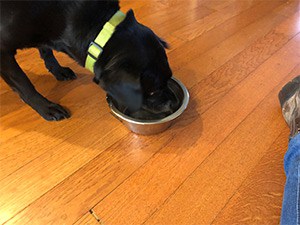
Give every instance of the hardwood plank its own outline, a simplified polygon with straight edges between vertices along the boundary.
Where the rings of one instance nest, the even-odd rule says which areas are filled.
[[[253,23],[259,24],[261,20],[265,17],[269,17],[270,21],[275,18],[279,18],[274,14],[273,16],[267,15],[282,4],[276,2],[273,4],[268,1],[264,1],[260,4],[258,4],[249,9],[244,11],[237,17],[230,19],[217,27],[186,43],[185,42],[183,47],[179,47],[170,53],[169,56],[170,62],[174,70],[175,69],[179,69],[197,58],[215,47],[219,44],[230,38],[235,35],[235,37],[238,36],[238,32],[243,29],[249,30],[247,27],[251,26],[254,27]],[[250,29],[248,37],[251,36],[256,31]],[[264,19],[265,22],[268,19]]]
[[[287,148],[282,146],[288,146],[288,139],[289,129],[286,127],[281,134],[270,147],[266,153],[237,191],[215,219],[212,224],[280,224],[281,207],[283,192],[285,181],[285,176],[283,168],[283,160],[286,149]]]
[[[161,0],[162,3],[169,6],[169,7],[173,7],[178,5],[179,4],[198,4],[196,5],[202,4],[208,1],[211,1],[209,0],[189,0],[185,1],[179,0],[171,0],[173,1],[167,0]]]
[[[120,6],[122,11],[125,13],[130,9],[132,8],[133,9],[137,9],[143,7],[146,3],[146,1],[132,0],[123,0],[121,1],[120,2]]]
[[[240,53],[248,47],[254,42],[267,34],[277,25],[284,20],[282,17],[275,17],[269,16],[261,20],[256,23],[252,24],[218,45],[203,54],[199,56],[194,60],[184,66],[178,73],[185,75],[188,79],[186,85],[191,88],[190,81],[193,80],[200,81],[205,78],[211,73],[213,72],[232,58]],[[260,30],[260,32],[255,32],[256,28]],[[185,82],[187,80],[183,78]],[[195,84],[195,81],[191,82]]]
[[[97,138],[101,141],[102,137],[92,137],[88,140],[81,140],[83,139],[76,140],[76,138],[90,136],[89,131],[92,133],[106,135],[104,131],[110,132],[112,144],[124,135],[128,133],[125,128],[123,128],[119,122],[112,118],[110,114],[106,113],[98,120],[94,120],[86,122],[82,122],[81,120],[74,119],[74,122],[70,123],[66,123],[64,127],[48,126],[44,129],[40,129],[38,132],[34,131],[28,131],[24,134],[16,137],[9,141],[2,144],[1,151],[2,152],[0,160],[1,164],[0,169],[0,180],[2,180],[14,172],[36,159],[43,154],[47,154],[53,150],[62,148],[71,148],[74,144],[81,148],[88,147],[91,142],[91,148]],[[72,131],[72,128],[77,124],[78,124],[79,131]],[[70,153],[66,156],[72,158],[72,153]],[[116,128],[120,128],[120,131],[116,132]],[[47,143],[45,146],[45,139],[47,139]],[[35,139],[30,138],[34,135]],[[109,126],[104,128],[103,126]]]
[[[239,1],[239,2],[231,4],[226,7],[221,10],[223,11],[217,11],[204,18],[197,21],[186,26],[181,29],[176,30],[173,34],[174,35],[183,39],[191,40],[214,28],[223,23],[227,20],[238,15],[242,12],[254,6],[258,1]],[[268,2],[275,5],[282,4],[283,1],[277,1]]]
[[[203,5],[208,8],[215,9],[213,10],[221,11],[225,8],[232,4],[234,4],[240,0],[223,1],[225,0],[210,0],[212,1],[205,2]]]
[[[295,12],[300,10],[300,1],[298,0],[290,0],[286,2],[287,3],[282,6],[283,7],[278,8],[275,12],[281,15],[283,15],[289,17],[290,17],[290,15],[295,13]]]
[[[122,5],[122,1],[121,4],[121,10],[125,12],[130,9],[133,9],[135,15],[138,20],[157,12],[162,10],[166,10],[168,7],[168,5],[164,4],[159,0],[153,0],[149,1],[135,1],[135,5],[133,7],[132,4],[129,8],[127,5],[125,11],[123,6]]]
[[[290,27],[290,24],[297,21],[296,14],[282,23],[265,36],[254,43],[227,63],[220,67],[206,78],[202,80],[190,90],[191,95],[197,95],[201,100],[201,105],[200,112],[204,112],[214,104],[219,99],[232,87],[240,82],[254,71],[258,66],[264,62],[286,44],[293,36],[300,31]]]
[[[166,49],[167,54],[168,54],[179,47],[186,43],[186,41],[182,40],[179,38],[175,37],[171,35],[167,35],[161,38],[166,41],[168,43],[169,47],[169,49]]]
[[[300,32],[300,29],[298,25],[297,24],[299,23],[300,11],[297,11],[297,12],[291,15],[286,22],[277,27],[275,30],[284,33],[292,33],[296,34]]]
[[[194,1],[190,1],[189,3],[185,3],[188,1],[181,1],[181,0],[175,3],[175,1],[151,0],[153,1],[148,1],[147,3],[139,1],[128,1],[131,2],[126,4],[128,5],[123,6],[122,1],[121,2],[121,10],[126,11],[132,8],[138,21],[142,20],[146,17],[158,12],[161,11],[168,12],[169,8],[175,5],[178,7],[179,5],[186,4],[190,4],[190,2],[196,2]],[[183,44],[183,40],[180,39],[169,34],[164,34],[162,38],[168,42],[172,49],[171,50],[167,50],[168,52],[174,49]],[[203,1],[201,1],[201,5],[203,5],[207,0]],[[161,19],[161,17],[156,17],[153,19]]]
[[[198,19],[200,19],[210,14],[213,10],[204,7],[197,3],[195,4],[179,4],[164,10],[159,11],[148,16],[142,18],[141,17],[139,21],[154,30],[159,36],[163,36],[169,34],[169,33]]]
[[[25,108],[7,116],[1,118],[1,134],[5,137],[1,137],[1,141],[4,142],[0,151],[0,161],[6,160],[6,163],[0,163],[0,169],[1,173],[0,178],[4,178],[2,173],[5,167],[10,171],[14,171],[14,168],[18,168],[19,164],[18,162],[22,162],[21,165],[31,160],[41,154],[46,150],[37,146],[44,146],[44,139],[40,139],[32,140],[31,137],[37,133],[43,136],[52,138],[54,142],[50,140],[46,148],[53,148],[57,144],[61,142],[65,139],[71,138],[74,134],[72,127],[76,126],[79,130],[94,123],[108,113],[108,109],[103,92],[98,97],[99,88],[91,82],[89,84],[76,87],[65,94],[64,99],[67,104],[76,109],[70,120],[61,121],[59,126],[55,123],[50,123],[43,120],[30,109]],[[20,117],[21,115],[25,116],[21,123],[14,118]],[[90,99],[88,106],[86,106],[86,99]],[[88,93],[85,88],[90,88]],[[90,108],[88,113],[86,107]],[[10,165],[9,157],[12,160]],[[112,117],[110,121],[115,121]],[[29,133],[22,134],[27,131]],[[38,129],[36,128],[42,126]]]
[[[98,92],[98,86],[96,89],[90,88],[90,91],[87,95],[83,94],[88,86],[81,86],[73,90],[65,96],[66,102],[70,102],[72,107],[76,109],[70,120],[61,121],[59,126],[55,123],[50,123],[41,119],[29,109],[20,110],[15,113],[1,119],[2,123],[1,124],[2,131],[1,132],[5,137],[0,139],[4,142],[0,151],[0,162],[6,159],[6,163],[0,164],[0,180],[4,176],[2,173],[4,169],[2,168],[7,168],[13,171],[14,168],[18,166],[18,161],[23,161],[23,164],[33,159],[32,157],[36,157],[45,152],[44,148],[39,148],[39,146],[44,146],[44,139],[38,139],[32,140],[32,136],[38,135],[48,137],[54,141],[49,141],[46,148],[53,148],[62,141],[73,137],[74,133],[73,127],[76,125],[76,127],[79,131],[85,127],[89,127],[97,121],[108,116],[109,110],[105,101],[104,95],[103,93],[100,99],[94,91]],[[15,118],[23,114],[25,117],[20,124]],[[86,99],[90,99],[88,106],[86,106]],[[110,121],[114,124],[114,119],[110,117]],[[76,98],[76,103],[71,104],[71,102]],[[90,107],[89,112],[86,111],[86,107]],[[12,166],[9,162],[10,157],[12,160]],[[92,117],[89,113],[95,114]],[[95,94],[90,97],[89,94]]]
[[[1,180],[3,184],[0,188],[0,204],[4,209],[6,217],[0,217],[0,223],[5,221],[18,212],[47,192],[53,187],[61,182],[80,168],[86,164],[102,152],[129,132],[117,121],[112,121],[110,114],[102,118],[101,122],[90,125],[85,127],[78,132],[73,134],[70,138],[63,141],[55,138],[52,139],[48,138],[48,143],[42,148],[34,147],[39,151],[43,151],[44,153],[23,166],[18,170]],[[36,140],[45,140],[44,135],[34,134]],[[11,166],[13,162],[14,157],[12,156],[10,161],[6,159]],[[0,173],[6,174],[9,168]],[[29,144],[35,146],[33,141]],[[53,141],[54,146],[51,145]],[[38,173],[35,171],[41,171]]]
[[[105,151],[88,164],[79,170],[63,182],[54,187],[53,189],[26,208],[11,220],[7,222],[8,224],[29,223],[59,224],[64,223],[73,223],[83,216],[87,211],[108,193],[110,192],[127,178],[133,172],[154,154],[152,149],[160,149],[172,139],[168,136],[164,135],[160,137],[139,137],[136,135],[128,134],[123,140]],[[60,209],[62,204],[64,204],[64,210],[53,210]],[[132,162],[132,157],[137,160]],[[21,219],[24,215],[25,220]],[[52,199],[51,203],[48,199]]]
[[[204,18],[209,15],[213,12],[213,10],[205,8],[206,7],[201,6],[193,8],[190,7],[186,10],[183,9],[188,6],[182,7],[184,6],[180,5],[173,8],[180,10],[182,11],[179,15],[176,11],[174,14],[170,14],[173,12],[168,12],[168,14],[167,14],[163,11],[158,12],[160,13],[157,17],[153,15],[154,16],[149,17],[146,19],[141,19],[141,22],[146,25],[150,27],[150,28],[155,27],[155,33],[156,33],[160,36],[164,36],[169,34],[183,27],[184,27],[198,19]],[[184,38],[178,37],[182,39]],[[161,16],[164,15],[164,17]]]
[[[97,225],[102,224],[101,222],[97,221],[97,219],[89,212],[87,213],[77,221],[73,224],[76,225]]]
[[[202,5],[209,0],[196,1],[194,0],[181,1],[181,0],[175,3],[175,1],[168,1],[158,0],[144,1],[137,0],[133,1],[121,1],[120,7],[123,12],[127,12],[129,9],[133,9],[135,15],[138,20],[138,21],[151,18],[153,19],[157,19],[161,20],[162,19],[161,15],[166,14],[166,12],[170,11],[170,7],[174,8],[175,7],[190,7],[192,4],[194,8],[195,7]],[[154,17],[153,14],[157,14]]]

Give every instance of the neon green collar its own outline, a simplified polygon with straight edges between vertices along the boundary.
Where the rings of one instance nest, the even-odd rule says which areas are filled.
[[[89,70],[94,73],[94,66],[98,58],[99,58],[103,51],[103,49],[106,44],[112,36],[115,31],[115,28],[124,20],[126,16],[123,12],[119,11],[117,11],[113,16],[104,26],[94,41],[90,43],[88,50],[87,59],[86,57],[85,67]]]

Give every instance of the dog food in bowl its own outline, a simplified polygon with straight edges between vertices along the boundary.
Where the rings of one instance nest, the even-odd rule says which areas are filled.
[[[189,98],[189,94],[186,88],[178,79],[172,78],[168,83],[168,89],[165,90],[158,93],[155,93],[147,98],[144,103],[142,107],[139,111],[132,113],[121,107],[116,104],[111,97],[107,96],[107,100],[111,110],[112,114],[118,119],[130,130],[134,132],[139,134],[146,135],[156,134],[164,131],[171,125],[173,121],[183,113],[186,108],[188,104]]]

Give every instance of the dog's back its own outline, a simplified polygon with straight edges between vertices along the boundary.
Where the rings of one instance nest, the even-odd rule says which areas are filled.
[[[95,1],[77,0],[71,1],[1,1],[0,38],[0,51],[30,47],[35,47],[47,44],[51,41],[61,38],[66,29],[66,27],[70,25],[79,29],[82,33],[86,33],[82,29],[99,29],[94,22],[96,17],[100,21],[110,19],[105,17],[108,11],[118,9],[118,0]],[[91,23],[91,27],[85,25]],[[75,14],[77,18],[73,18]]]
[[[7,50],[28,47],[34,47],[45,43],[58,37],[58,36],[63,30],[65,26],[65,18],[61,16],[65,14],[64,12],[69,5],[63,2],[49,1],[36,1],[32,2],[28,1],[5,1],[1,3],[0,38],[0,50]]]

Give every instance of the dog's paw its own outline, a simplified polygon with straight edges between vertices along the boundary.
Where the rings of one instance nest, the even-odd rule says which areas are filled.
[[[70,68],[66,67],[59,67],[57,70],[53,71],[53,73],[57,80],[61,81],[72,80],[76,79],[77,77],[76,75]]]
[[[48,121],[57,121],[69,118],[70,117],[70,113],[65,109],[61,106],[57,104],[49,102],[49,104],[45,105],[38,110],[38,112],[42,117]]]

